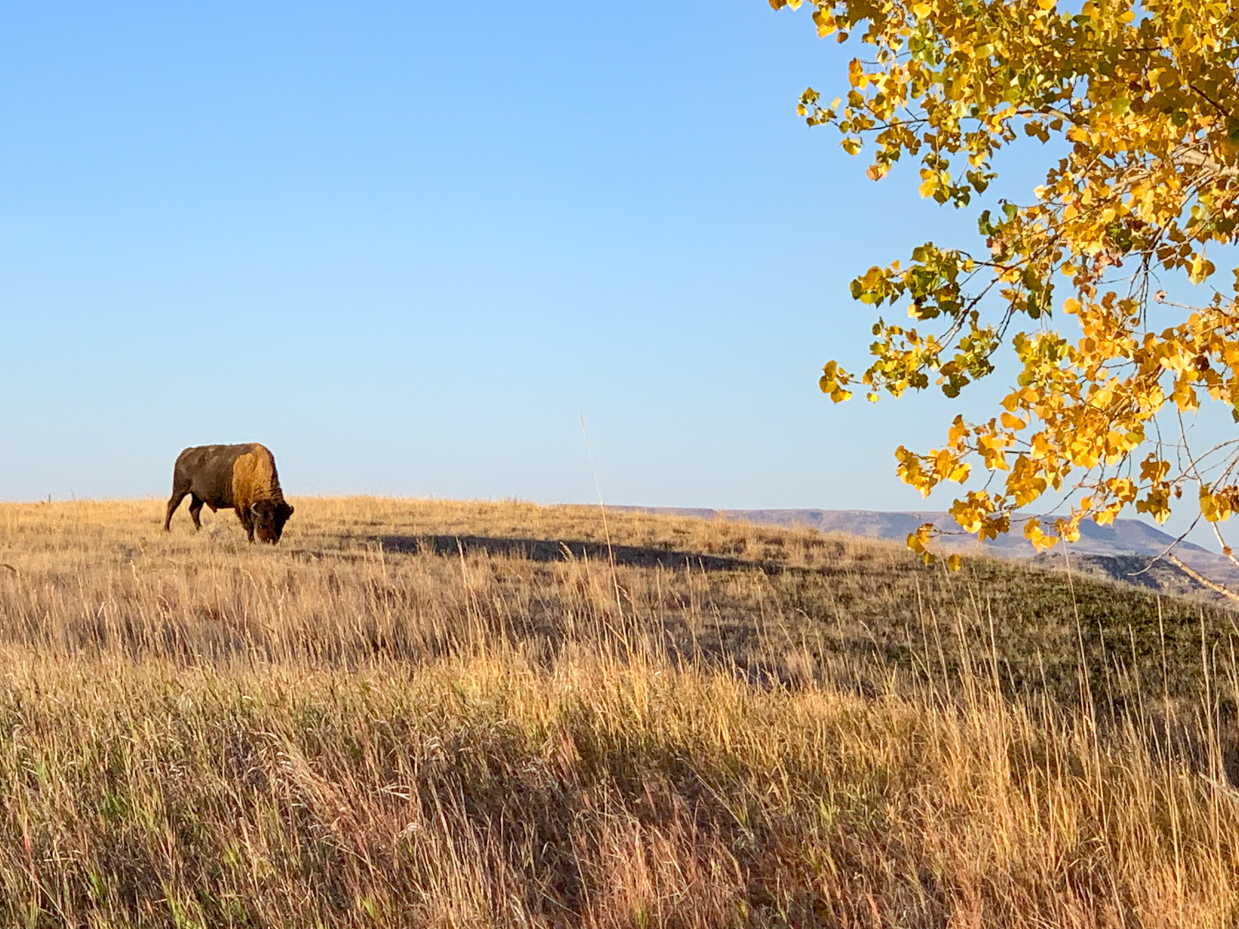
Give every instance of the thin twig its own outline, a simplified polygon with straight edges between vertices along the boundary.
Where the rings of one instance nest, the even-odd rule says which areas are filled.
[[[1201,517],[1198,515],[1196,518],[1180,536],[1175,539],[1168,545],[1157,555],[1149,561],[1148,565],[1139,571],[1128,574],[1129,577],[1136,577],[1142,575],[1151,570],[1154,564],[1161,560],[1170,556],[1173,550],[1177,547],[1185,540],[1187,535],[1196,527]]]
[[[1234,554],[1231,548],[1224,539],[1216,522],[1210,524],[1217,539],[1222,548],[1222,554],[1238,567],[1239,561]]]

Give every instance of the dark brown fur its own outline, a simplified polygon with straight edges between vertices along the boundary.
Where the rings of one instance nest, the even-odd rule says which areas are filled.
[[[192,496],[189,512],[196,530],[201,528],[199,515],[204,504],[213,510],[231,508],[235,510],[252,543],[257,532],[259,541],[275,544],[279,541],[285,523],[295,509],[284,501],[272,453],[260,443],[235,445],[217,445],[186,448],[176,459],[171,497],[168,503],[164,528],[169,531],[172,515],[186,495]]]

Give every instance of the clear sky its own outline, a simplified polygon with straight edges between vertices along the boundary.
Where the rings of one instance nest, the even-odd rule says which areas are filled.
[[[166,495],[175,454],[185,445],[259,440],[274,449],[286,491],[586,501],[597,499],[580,418],[587,423],[598,479],[608,503],[725,507],[914,508],[928,505],[894,476],[894,446],[928,447],[941,439],[954,407],[940,396],[834,407],[815,388],[821,364],[832,356],[863,369],[872,316],[847,295],[850,277],[932,238],[974,245],[974,219],[917,199],[913,165],[876,184],[864,179],[865,160],[844,155],[833,130],[807,128],[794,112],[798,94],[811,83],[829,99],[845,87],[848,50],[817,39],[806,13],[773,12],[764,0],[495,8],[434,3],[73,3],[29,0],[0,7],[0,345],[0,420],[5,434],[0,499]],[[959,407],[988,418],[999,383]]]

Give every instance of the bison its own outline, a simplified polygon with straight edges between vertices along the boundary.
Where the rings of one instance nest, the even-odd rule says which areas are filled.
[[[204,504],[213,510],[234,508],[252,544],[256,533],[261,542],[275,544],[279,541],[284,525],[295,509],[284,501],[272,453],[260,443],[233,445],[216,445],[187,448],[177,457],[174,468],[172,494],[167,506],[164,530],[169,531],[172,515],[186,495],[192,496],[189,512],[196,530],[201,528],[199,515]]]

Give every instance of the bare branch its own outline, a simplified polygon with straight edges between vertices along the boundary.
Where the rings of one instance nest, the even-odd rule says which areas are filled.
[[[1188,566],[1172,553],[1167,553],[1165,558],[1195,581],[1205,587],[1230,599],[1239,604],[1239,594],[1205,577]]]
[[[1210,523],[1216,538],[1222,549],[1222,554],[1235,565],[1239,567],[1239,559],[1236,559],[1232,549],[1226,542],[1221,533],[1217,523]]]
[[[1180,163],[1203,168],[1210,173],[1219,177],[1239,177],[1239,167],[1223,165],[1202,152],[1188,148],[1179,148],[1172,153],[1172,160]]]
[[[1156,562],[1165,558],[1171,557],[1173,550],[1177,547],[1185,540],[1187,535],[1195,528],[1202,516],[1197,515],[1196,519],[1192,522],[1184,532],[1165,547],[1163,551],[1150,560],[1144,569],[1129,574],[1128,577],[1137,577],[1146,573],[1150,570]]]

